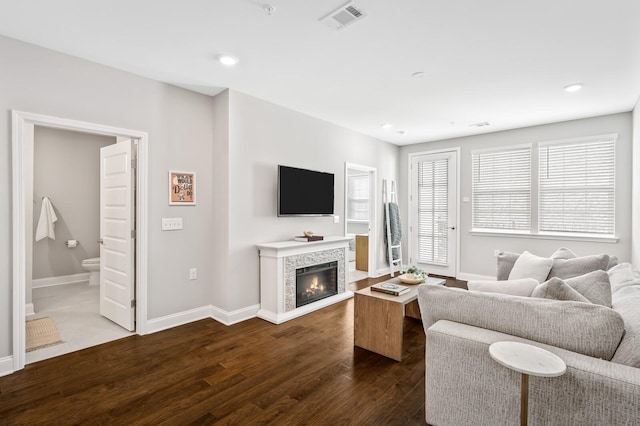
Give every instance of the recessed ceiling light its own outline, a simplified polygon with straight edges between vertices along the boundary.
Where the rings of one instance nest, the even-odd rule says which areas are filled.
[[[387,129],[389,129],[393,127],[392,124],[388,123],[384,123],[380,125],[380,127],[386,130]]]
[[[416,72],[412,74],[412,78],[413,77],[417,79],[420,79],[425,77],[425,73],[423,72]]]
[[[573,83],[575,84],[571,84],[564,87],[564,90],[567,92],[575,92],[580,90],[583,88],[583,84],[581,83]]]
[[[222,55],[218,56],[218,61],[222,64],[228,66],[232,66],[236,65],[239,61],[237,57],[230,55]]]

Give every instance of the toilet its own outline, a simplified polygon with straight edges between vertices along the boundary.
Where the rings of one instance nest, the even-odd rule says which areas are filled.
[[[82,267],[90,273],[89,282],[89,286],[96,286],[100,284],[100,257],[86,259],[82,261]]]

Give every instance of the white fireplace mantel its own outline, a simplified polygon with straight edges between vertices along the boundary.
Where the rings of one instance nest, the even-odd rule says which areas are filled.
[[[258,244],[260,259],[260,309],[257,316],[273,323],[278,324],[346,299],[353,297],[353,293],[347,289],[348,284],[347,280],[348,268],[347,255],[348,245],[351,238],[345,237],[327,237],[320,241],[307,242],[287,241]],[[317,301],[297,308],[295,306],[295,269],[323,263],[330,261],[338,261],[338,294]]]

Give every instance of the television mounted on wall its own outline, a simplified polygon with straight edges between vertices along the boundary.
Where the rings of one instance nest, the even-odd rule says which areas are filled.
[[[334,174],[286,166],[278,165],[277,216],[329,216],[334,214]]]

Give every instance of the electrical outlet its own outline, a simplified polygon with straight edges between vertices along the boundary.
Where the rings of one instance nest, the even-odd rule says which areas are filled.
[[[335,224],[339,223],[340,221],[340,217],[338,215],[334,215],[333,218]]]
[[[197,268],[191,268],[189,271],[189,279],[192,280],[196,280],[197,278]]]
[[[179,230],[183,229],[182,218],[162,218],[162,230],[164,231],[168,231]]]

